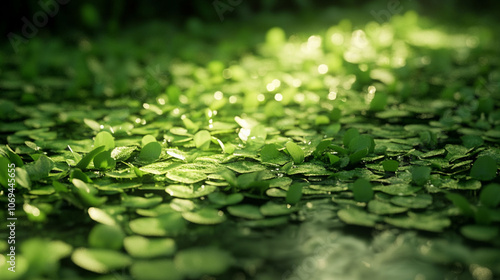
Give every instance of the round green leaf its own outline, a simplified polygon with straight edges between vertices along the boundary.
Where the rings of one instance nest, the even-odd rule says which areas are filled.
[[[467,216],[472,217],[474,216],[474,211],[466,198],[459,194],[453,193],[448,193],[445,197],[452,201],[453,204],[458,208],[459,208],[462,213]]]
[[[354,200],[360,202],[366,202],[370,201],[373,197],[374,192],[373,191],[371,183],[368,180],[361,178],[359,179],[358,179],[354,182],[353,187]]]
[[[94,147],[96,147],[105,146],[105,150],[110,150],[114,148],[115,147],[115,143],[114,138],[109,132],[105,131],[101,131],[95,136],[94,143]]]
[[[211,140],[211,136],[209,132],[206,130],[201,130],[194,135],[193,139],[196,147],[202,150],[208,150],[210,145]]]
[[[430,178],[431,168],[426,166],[416,166],[411,169],[412,176],[412,181],[416,184],[420,186],[425,184],[426,183],[427,183]]]
[[[483,205],[493,208],[497,207],[500,203],[500,184],[492,183],[483,188],[480,194],[480,200]]]
[[[77,248],[73,253],[71,257],[72,261],[77,265],[84,269],[97,273],[105,274],[115,270],[124,268],[130,265],[132,262],[131,258],[124,254],[114,250],[101,249],[97,249]]]
[[[478,158],[477,158],[472,167],[470,172],[470,176],[475,179],[483,181],[489,181],[495,178],[496,177],[497,165],[495,159],[494,159],[490,156],[482,156]]]
[[[399,166],[399,162],[395,160],[386,160],[382,162],[383,167],[385,171],[390,172],[396,172]]]
[[[179,234],[186,229],[186,224],[180,213],[169,213],[154,217],[138,218],[134,220],[130,221],[129,225],[132,231],[133,232],[140,235],[151,236],[174,236]]]
[[[198,224],[209,225],[218,224],[223,222],[227,219],[223,212],[220,210],[215,209],[206,207],[193,212],[184,212],[182,213],[182,217],[188,221]]]
[[[111,156],[111,150],[107,150],[100,153],[95,156],[93,160],[94,166],[95,168],[100,169],[112,169],[116,166],[116,162]]]
[[[125,207],[138,208],[150,208],[155,206],[162,202],[162,197],[160,197],[156,196],[147,198],[138,196],[134,196],[130,195],[131,196],[127,196],[123,197],[121,205]]]
[[[294,204],[299,202],[302,196],[302,192],[303,186],[305,184],[299,183],[295,183],[290,186],[286,196],[286,202],[289,204]]]
[[[236,193],[227,195],[221,192],[215,192],[208,195],[208,198],[212,203],[224,206],[236,204],[240,202],[244,199],[244,196],[240,193]]]
[[[146,135],[142,138],[141,143],[141,147],[145,147],[148,144],[152,142],[157,142],[155,137],[152,135]]]
[[[343,137],[343,143],[345,147],[348,147],[349,144],[352,140],[360,135],[358,130],[354,128],[351,128],[347,130]]]
[[[210,185],[195,186],[191,185],[192,186],[182,185],[169,185],[166,189],[165,191],[170,195],[174,197],[185,198],[195,198],[205,196],[213,192],[217,189],[217,187]]]
[[[197,247],[199,248],[192,248],[181,251],[175,255],[174,261],[176,268],[182,273],[193,279],[198,279],[205,274],[210,275],[217,275],[223,273],[231,266],[234,261],[231,255],[227,252],[214,247],[207,247],[203,248]]]
[[[267,144],[262,147],[260,154],[262,162],[278,165],[282,165],[288,162],[289,161],[289,157],[283,153],[279,151],[277,145],[273,144]]]
[[[473,225],[468,225],[460,227],[460,232],[467,238],[479,241],[489,241],[498,236],[500,230],[499,228],[495,226]]]
[[[174,263],[171,259],[153,259],[155,260],[139,261],[134,262],[130,269],[130,272],[133,278],[139,280],[180,280],[185,279],[184,274],[179,271]]]
[[[376,222],[380,219],[378,215],[368,213],[360,209],[351,207],[352,208],[343,209],[339,210],[337,214],[340,219],[344,222],[348,224],[352,224],[357,225],[370,227],[375,226]]]
[[[392,203],[403,207],[419,209],[421,208],[425,208],[431,205],[433,200],[432,201],[432,196],[428,194],[416,194],[418,195],[408,196],[396,196],[391,198],[390,202]]]
[[[162,147],[161,144],[155,141],[156,142],[150,142],[145,145],[142,149],[139,155],[139,159],[146,161],[153,161],[159,158],[161,154]]]
[[[96,225],[90,232],[88,238],[89,246],[97,248],[110,249],[119,250],[122,246],[123,240],[125,236],[123,232],[119,227],[100,224]]]
[[[171,180],[181,183],[188,184],[193,184],[204,180],[208,177],[205,173],[195,170],[194,170],[175,169],[168,172],[167,171],[166,177]]]
[[[394,214],[406,212],[408,210],[407,208],[395,206],[389,203],[380,201],[378,200],[370,200],[368,204],[368,210],[373,213],[376,214],[381,215]]]
[[[230,214],[234,216],[249,219],[255,219],[255,220],[259,219],[263,219],[264,217],[257,206],[248,204],[239,204],[241,205],[229,206],[227,209]]]
[[[285,144],[287,150],[291,156],[295,164],[300,164],[304,162],[304,156],[305,158],[304,152],[298,145],[293,142],[289,141],[291,142],[287,142],[286,145]]]
[[[270,201],[260,207],[260,211],[263,215],[268,216],[273,216],[286,215],[294,212],[298,210],[296,207],[290,207],[289,205],[283,204],[277,204],[271,201]]]
[[[176,250],[176,244],[174,240],[170,238],[148,238],[141,236],[135,235],[133,236],[129,236],[124,239],[124,246],[126,250],[132,257],[139,258],[152,258],[164,256],[170,256],[174,254]]]

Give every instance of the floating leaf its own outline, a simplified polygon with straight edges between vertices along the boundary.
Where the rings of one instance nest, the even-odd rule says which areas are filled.
[[[233,264],[233,258],[229,253],[220,249],[213,247],[200,247],[196,248],[186,249],[177,253],[174,259],[175,267],[183,274],[192,279],[199,278],[206,274],[211,275],[218,275],[226,271]]]
[[[184,274],[179,271],[174,263],[172,259],[151,259],[153,260],[141,261],[137,261],[133,263],[130,269],[130,272],[133,278],[139,280],[180,280],[184,279]]]
[[[128,236],[123,240],[125,249],[132,257],[139,258],[152,258],[166,256],[171,256],[175,253],[176,249],[176,244],[174,240],[170,238],[148,238],[141,236],[136,235],[132,236]]]
[[[376,214],[380,215],[395,214],[402,213],[407,211],[407,208],[399,207],[393,205],[389,203],[380,201],[378,200],[370,200],[368,204],[368,210],[373,213]]]
[[[367,154],[371,153],[374,151],[375,145],[374,141],[372,137],[367,135],[360,135],[355,137],[349,142],[348,146],[351,153],[355,153],[361,150],[366,150],[367,148],[368,152]]]
[[[495,178],[496,176],[497,167],[496,162],[491,156],[481,156],[475,161],[470,171],[470,176],[475,179],[482,181],[489,181]]]
[[[115,147],[115,143],[114,138],[109,132],[105,131],[100,131],[96,136],[94,142],[94,147],[96,147],[105,146],[105,150],[110,150],[114,148]]]
[[[221,192],[215,192],[208,195],[208,198],[212,203],[224,206],[236,204],[240,202],[244,199],[244,196],[240,193],[236,193],[227,195]]]
[[[175,169],[167,172],[166,177],[171,180],[181,183],[188,184],[193,184],[204,180],[208,177],[204,173],[194,170],[187,170]]]
[[[466,198],[459,194],[453,193],[448,193],[445,197],[452,201],[455,206],[460,209],[460,210],[464,215],[472,217],[474,216],[474,211],[469,203]]]
[[[225,164],[226,167],[236,172],[241,173],[250,173],[264,170],[267,168],[264,166],[256,162],[250,161],[235,161],[237,162],[233,162]]]
[[[208,150],[210,146],[211,138],[210,132],[209,132],[205,130],[201,130],[194,135],[193,139],[196,147],[202,150]]]
[[[218,224],[223,222],[227,219],[223,212],[221,210],[210,208],[207,207],[193,212],[184,212],[182,213],[182,217],[188,221],[189,221],[196,224],[209,225]]]
[[[183,232],[186,228],[186,224],[180,213],[168,213],[156,217],[138,218],[134,220],[130,221],[129,225],[131,230],[135,233],[140,235],[151,236],[174,236],[178,235]]]
[[[500,203],[500,185],[495,183],[491,183],[483,188],[480,194],[480,200],[483,205],[493,208],[497,207]]]
[[[117,222],[115,218],[110,214],[104,210],[99,208],[93,207],[88,208],[88,213],[91,219],[105,225],[113,226],[117,225]]]
[[[371,184],[368,180],[361,178],[355,181],[353,185],[353,189],[354,199],[359,202],[366,202],[370,201],[373,197],[374,192],[373,191]]]
[[[497,237],[500,232],[499,228],[494,226],[474,225],[467,225],[461,227],[460,230],[461,233],[468,238],[471,239],[479,241],[489,241],[496,237]]]
[[[302,191],[304,184],[302,183],[295,183],[290,186],[287,192],[286,198],[286,202],[289,204],[295,204],[299,202],[302,196]]]
[[[287,156],[283,153],[279,151],[277,145],[273,144],[268,144],[263,146],[260,153],[262,162],[278,165],[282,165],[286,163],[290,160],[288,156]]]
[[[410,195],[417,192],[423,188],[420,187],[412,186],[408,184],[391,184],[393,185],[381,186],[377,186],[373,187],[373,190],[379,191],[392,195],[404,196],[405,195]]]
[[[215,186],[208,185],[196,186],[190,185],[192,186],[182,185],[169,185],[165,190],[168,194],[175,197],[184,198],[195,198],[205,196],[213,192],[217,189]]]
[[[90,232],[88,237],[88,241],[90,246],[95,248],[112,249],[117,250],[121,249],[125,235],[121,229],[117,226],[113,226],[107,225],[99,224],[94,226]]]
[[[76,168],[82,169],[86,169],[89,164],[97,154],[98,154],[105,150],[105,146],[99,146],[90,152],[81,159],[76,166]]]
[[[428,194],[416,194],[418,195],[410,196],[400,196],[392,197],[390,200],[391,203],[404,207],[411,208],[419,209],[429,207],[432,203],[432,196]]]
[[[390,172],[396,172],[399,166],[399,162],[395,160],[386,160],[382,162],[383,167],[385,171]]]
[[[404,217],[390,218],[388,217],[383,220],[390,224],[398,227],[407,228],[413,228],[421,230],[429,231],[434,232],[441,232],[447,227],[451,225],[451,222],[448,218],[440,216],[437,214],[430,215],[428,214],[416,214],[409,212],[408,217]]]
[[[150,208],[155,206],[162,202],[163,198],[157,196],[148,198],[137,196],[126,196],[122,198],[122,203],[121,205],[125,207],[138,208]]]
[[[130,265],[133,261],[128,256],[124,254],[114,250],[101,249],[97,249],[77,248],[73,253],[71,257],[72,261],[77,265],[84,269],[97,273],[105,274],[115,270],[124,268]]]
[[[175,162],[169,161],[165,162],[158,162],[143,166],[139,168],[140,171],[148,173],[157,175],[161,175],[166,173],[170,170],[179,166],[180,164]]]
[[[25,165],[25,168],[29,175],[29,178],[33,181],[37,181],[41,179],[45,178],[49,176],[49,172],[54,168],[54,162],[46,156],[42,154],[33,164],[29,164]]]
[[[160,156],[162,148],[161,144],[155,141],[156,142],[150,142],[145,145],[141,150],[141,151],[138,158],[144,161],[152,161],[157,160]]]
[[[271,201],[270,201],[260,207],[260,211],[263,215],[267,216],[271,216],[286,215],[294,212],[298,210],[298,209],[289,205],[281,204],[277,204]]]
[[[229,206],[227,209],[230,214],[234,216],[249,219],[263,219],[264,217],[257,206],[248,204],[238,204],[240,205]]]
[[[95,168],[100,169],[105,169],[103,170],[110,169],[114,169],[116,165],[116,161],[111,157],[111,150],[107,150],[100,153],[95,156],[93,160],[94,166]]]
[[[295,164],[299,164],[303,163],[305,155],[304,156],[304,151],[296,144],[293,142],[287,142],[286,145],[285,144],[287,150],[291,156]]]
[[[152,142],[157,142],[155,137],[152,135],[146,135],[142,138],[141,143],[141,147],[145,147],[148,144]]]
[[[378,215],[371,214],[357,208],[350,207],[352,208],[343,209],[339,210],[337,214],[340,219],[344,222],[348,224],[352,224],[357,225],[370,227],[375,226],[376,222],[380,219]]]
[[[412,175],[412,181],[416,184],[420,186],[425,184],[426,183],[427,183],[430,178],[431,168],[426,166],[415,166],[417,167],[413,167],[411,171]]]
[[[349,144],[352,140],[360,135],[358,130],[354,128],[351,128],[347,130],[343,137],[343,143],[345,147],[348,147]]]

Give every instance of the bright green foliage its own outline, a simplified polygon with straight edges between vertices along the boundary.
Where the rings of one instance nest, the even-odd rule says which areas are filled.
[[[196,148],[198,148],[202,150],[208,150],[210,146],[211,138],[211,136],[209,132],[205,130],[201,130],[195,134],[193,138]]]
[[[106,147],[104,145],[96,148],[87,154],[80,160],[76,166],[76,168],[82,169],[86,169],[89,164],[94,158],[95,156],[105,150]]]
[[[283,153],[278,150],[278,146],[274,144],[267,144],[262,147],[262,148],[260,153],[262,162],[267,163],[278,165],[282,165],[288,162],[289,161],[289,157],[288,157]]]
[[[116,162],[111,156],[111,152],[112,151],[108,150],[100,153],[96,155],[93,159],[94,167],[98,169],[104,170],[105,169],[112,169],[116,166]]]
[[[150,142],[143,146],[139,155],[139,159],[146,161],[153,161],[159,158],[161,154],[162,148],[161,144],[155,141],[154,142]]]
[[[109,150],[114,148],[115,147],[115,143],[114,138],[109,132],[105,131],[101,131],[95,136],[94,143],[94,147],[96,147],[105,146],[105,150]]]
[[[293,142],[287,142],[285,146],[288,152],[292,158],[295,164],[300,164],[304,162],[304,156],[305,156],[303,151],[298,145]]]

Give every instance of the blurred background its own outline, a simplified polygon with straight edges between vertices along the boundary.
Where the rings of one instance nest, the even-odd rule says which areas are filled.
[[[364,10],[377,12],[392,5],[396,7],[412,8],[420,14],[458,22],[468,20],[462,15],[462,11],[467,12],[470,21],[477,21],[489,16],[498,16],[500,12],[500,1],[490,0],[477,1],[467,0],[445,0],[441,1],[421,0],[385,0],[379,1],[357,0],[338,0],[334,1],[320,0],[261,0],[257,1],[239,0],[222,0],[158,1],[151,0],[137,1],[127,1],[123,0],[105,1],[92,0],[84,1],[58,0],[59,8],[65,11],[50,19],[41,32],[60,35],[65,34],[73,34],[77,31],[89,34],[97,32],[116,32],[120,29],[145,21],[160,20],[182,25],[191,18],[197,18],[204,22],[215,22],[227,20],[246,21],[250,20],[258,14],[267,13],[279,13],[286,12],[312,18],[321,10],[348,7],[354,7]],[[54,0],[27,0],[23,1],[8,1],[3,3],[0,31],[6,36],[9,32],[20,33],[25,23],[21,18],[25,17],[31,21],[33,17],[40,9],[42,3],[48,4]],[[475,13],[478,17],[470,17]]]

